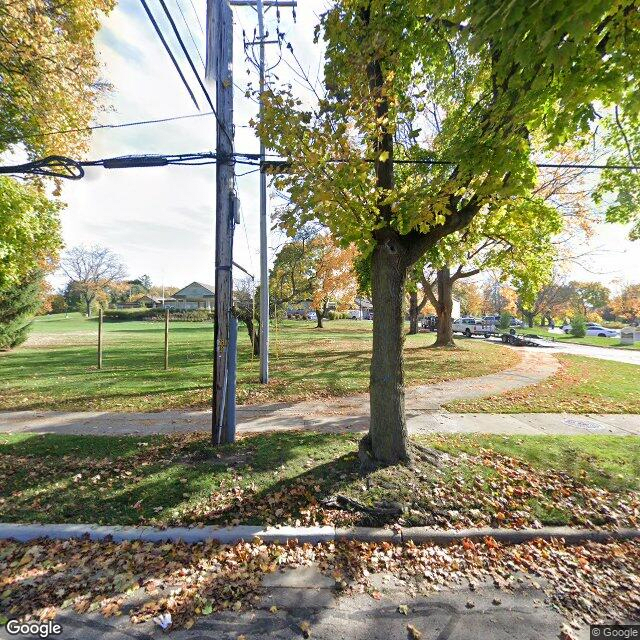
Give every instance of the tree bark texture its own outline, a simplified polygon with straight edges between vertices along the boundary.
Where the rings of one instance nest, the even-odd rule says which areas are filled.
[[[436,340],[433,346],[438,347],[451,347],[456,346],[453,339],[452,320],[453,300],[452,295],[453,283],[449,267],[444,267],[438,270],[436,283],[437,287],[437,305],[435,305],[438,319]]]
[[[370,407],[371,417],[369,435],[371,451],[375,459],[388,465],[410,460],[405,411],[403,355],[404,337],[404,299],[407,276],[407,262],[404,247],[394,238],[378,241],[372,257],[372,299],[374,311],[373,336],[373,348],[370,377]]]
[[[414,335],[418,333],[419,326],[419,319],[418,296],[417,291],[411,291],[409,296],[409,300],[410,304],[409,311],[410,324],[409,333],[410,335]]]
[[[323,328],[323,319],[324,315],[322,310],[318,309],[316,309],[316,315],[317,323],[316,328]]]

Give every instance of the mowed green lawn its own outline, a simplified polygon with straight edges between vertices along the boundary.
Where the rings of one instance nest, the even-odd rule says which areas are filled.
[[[444,406],[447,410],[457,412],[486,413],[542,413],[546,412],[640,414],[640,368],[636,365],[573,355],[558,354],[562,366],[557,374],[539,384],[525,387],[506,393],[478,399],[453,401]]]
[[[0,409],[153,411],[172,408],[203,408],[209,405],[211,395],[213,330],[211,323],[172,323],[170,330],[170,371],[163,371],[163,322],[109,322],[104,324],[103,370],[96,370],[97,321],[70,314],[36,318],[29,342],[14,351],[0,354]],[[241,326],[239,338],[238,403],[258,403],[344,395],[367,390],[371,347],[371,323],[354,321],[327,321],[325,329],[316,329],[313,322],[287,321],[271,327],[271,380],[268,386],[259,384],[258,359],[252,357],[247,331]],[[461,341],[458,349],[428,349],[434,338],[429,333],[408,337],[406,343],[406,376],[408,384],[420,384],[485,374],[514,366],[519,360],[518,352],[478,340]]]
[[[640,341],[632,345],[622,345],[619,338],[606,338],[594,336],[586,336],[582,338],[578,338],[568,334],[551,333],[545,327],[535,327],[531,328],[524,328],[518,329],[518,333],[533,334],[559,342],[564,342],[594,346],[640,350]]]

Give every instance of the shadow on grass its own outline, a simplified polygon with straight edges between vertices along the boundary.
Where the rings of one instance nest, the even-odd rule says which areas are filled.
[[[277,519],[277,511],[283,508],[289,518],[306,517],[300,512],[317,509],[319,502],[359,476],[356,452],[357,436],[292,432],[265,434],[244,438],[232,445],[213,449],[205,435],[165,437],[102,437],[46,435],[15,436],[3,444],[0,439],[0,466],[7,479],[3,491],[3,510],[6,521],[73,522],[120,524],[134,524],[145,522],[226,524],[238,518],[245,524],[260,524]]]

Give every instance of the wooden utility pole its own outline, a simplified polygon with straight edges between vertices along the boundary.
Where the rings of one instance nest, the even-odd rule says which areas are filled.
[[[168,307],[165,311],[164,336],[164,370],[169,370],[169,311]]]
[[[102,369],[102,343],[103,321],[103,312],[102,308],[99,309],[98,326],[98,370]]]
[[[231,308],[234,212],[235,200],[233,189],[234,168],[233,161],[233,82],[232,70],[233,50],[233,27],[231,10],[226,0],[207,0],[207,56],[206,77],[215,80],[217,121],[216,140],[216,213],[215,236],[215,307],[214,330],[214,368],[212,414],[212,440],[215,445],[226,441],[226,434],[223,425],[225,417],[225,402],[228,379],[227,364],[228,360],[229,322]]]

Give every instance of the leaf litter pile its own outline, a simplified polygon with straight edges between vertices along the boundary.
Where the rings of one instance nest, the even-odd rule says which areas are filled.
[[[579,546],[566,546],[560,541],[534,541],[509,547],[487,537],[483,542],[464,541],[445,547],[423,544],[360,543],[351,541],[298,546],[252,542],[226,546],[211,542],[195,544],[94,541],[83,539],[56,541],[40,539],[27,544],[0,540],[0,617],[49,620],[65,610],[109,616],[127,615],[133,624],[152,620],[166,628],[191,628],[198,617],[226,610],[241,612],[260,606],[262,577],[277,570],[314,564],[335,580],[335,597],[347,597],[352,593],[368,593],[375,599],[382,597],[370,581],[376,573],[392,574],[413,596],[456,585],[474,585],[491,580],[497,589],[508,591],[522,582],[545,582],[546,602],[563,614],[571,624],[640,619],[640,542],[587,543]]]
[[[103,438],[40,436],[0,447],[0,509],[4,522],[73,522],[106,524],[191,525],[283,524],[296,525],[428,526],[438,528],[463,528],[488,525],[516,528],[563,524],[591,528],[639,527],[640,523],[640,494],[633,461],[617,468],[625,472],[624,480],[609,479],[597,460],[582,453],[583,468],[570,472],[560,465],[535,465],[489,448],[484,440],[438,435],[421,441],[441,449],[445,464],[438,469],[428,464],[383,468],[366,475],[360,474],[357,453],[358,435],[291,432],[262,434],[241,438],[236,444],[212,450],[206,435],[194,434],[157,438]],[[617,459],[631,461],[635,442],[630,439],[594,439],[595,443],[614,442]],[[573,441],[577,460],[579,442],[567,439],[567,448]]]

